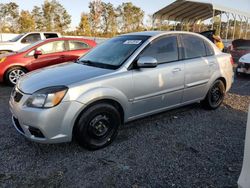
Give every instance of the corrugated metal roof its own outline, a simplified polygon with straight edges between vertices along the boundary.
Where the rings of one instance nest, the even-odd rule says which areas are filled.
[[[180,22],[186,21],[191,22],[195,22],[199,20],[205,20],[213,17],[213,9],[215,9],[215,15],[221,14],[220,13],[220,11],[227,12],[243,16],[250,18],[250,4],[249,0],[242,0],[231,2],[223,0],[178,0],[158,11],[153,15],[155,19],[165,20],[182,21]],[[237,10],[236,7],[244,7],[244,10]],[[240,2],[241,6],[237,6]]]

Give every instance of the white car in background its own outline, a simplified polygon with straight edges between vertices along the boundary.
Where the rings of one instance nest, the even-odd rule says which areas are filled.
[[[238,183],[239,188],[249,188],[250,186],[250,106],[249,104],[248,119],[246,131],[245,146],[244,157],[242,170],[239,178]]]
[[[29,45],[38,41],[50,38],[56,38],[61,37],[60,33],[52,32],[30,32],[28,33],[24,33],[19,35],[8,41],[4,42],[0,42],[0,54],[17,51]]]
[[[246,74],[250,74],[250,53],[247,54],[242,56],[239,60],[238,65],[236,71],[237,74],[242,74],[240,73]]]

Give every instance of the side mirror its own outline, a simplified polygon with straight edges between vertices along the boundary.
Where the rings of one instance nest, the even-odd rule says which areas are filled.
[[[34,55],[35,58],[38,58],[38,56],[42,55],[42,51],[38,50],[35,50]]]
[[[21,41],[21,43],[25,44],[28,43],[26,38],[23,38]]]
[[[140,57],[137,62],[137,66],[140,68],[152,68],[157,67],[158,63],[156,59],[154,57],[146,56],[144,57]]]

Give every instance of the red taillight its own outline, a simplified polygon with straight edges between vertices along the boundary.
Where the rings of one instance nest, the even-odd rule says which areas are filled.
[[[233,66],[234,65],[234,61],[232,57],[230,57],[230,62]]]

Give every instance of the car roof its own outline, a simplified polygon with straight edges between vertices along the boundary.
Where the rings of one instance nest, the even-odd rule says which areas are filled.
[[[136,35],[149,36],[151,37],[158,36],[166,34],[188,34],[201,36],[200,34],[192,32],[184,31],[143,31],[141,32],[136,32],[124,34],[125,36],[128,35]]]

